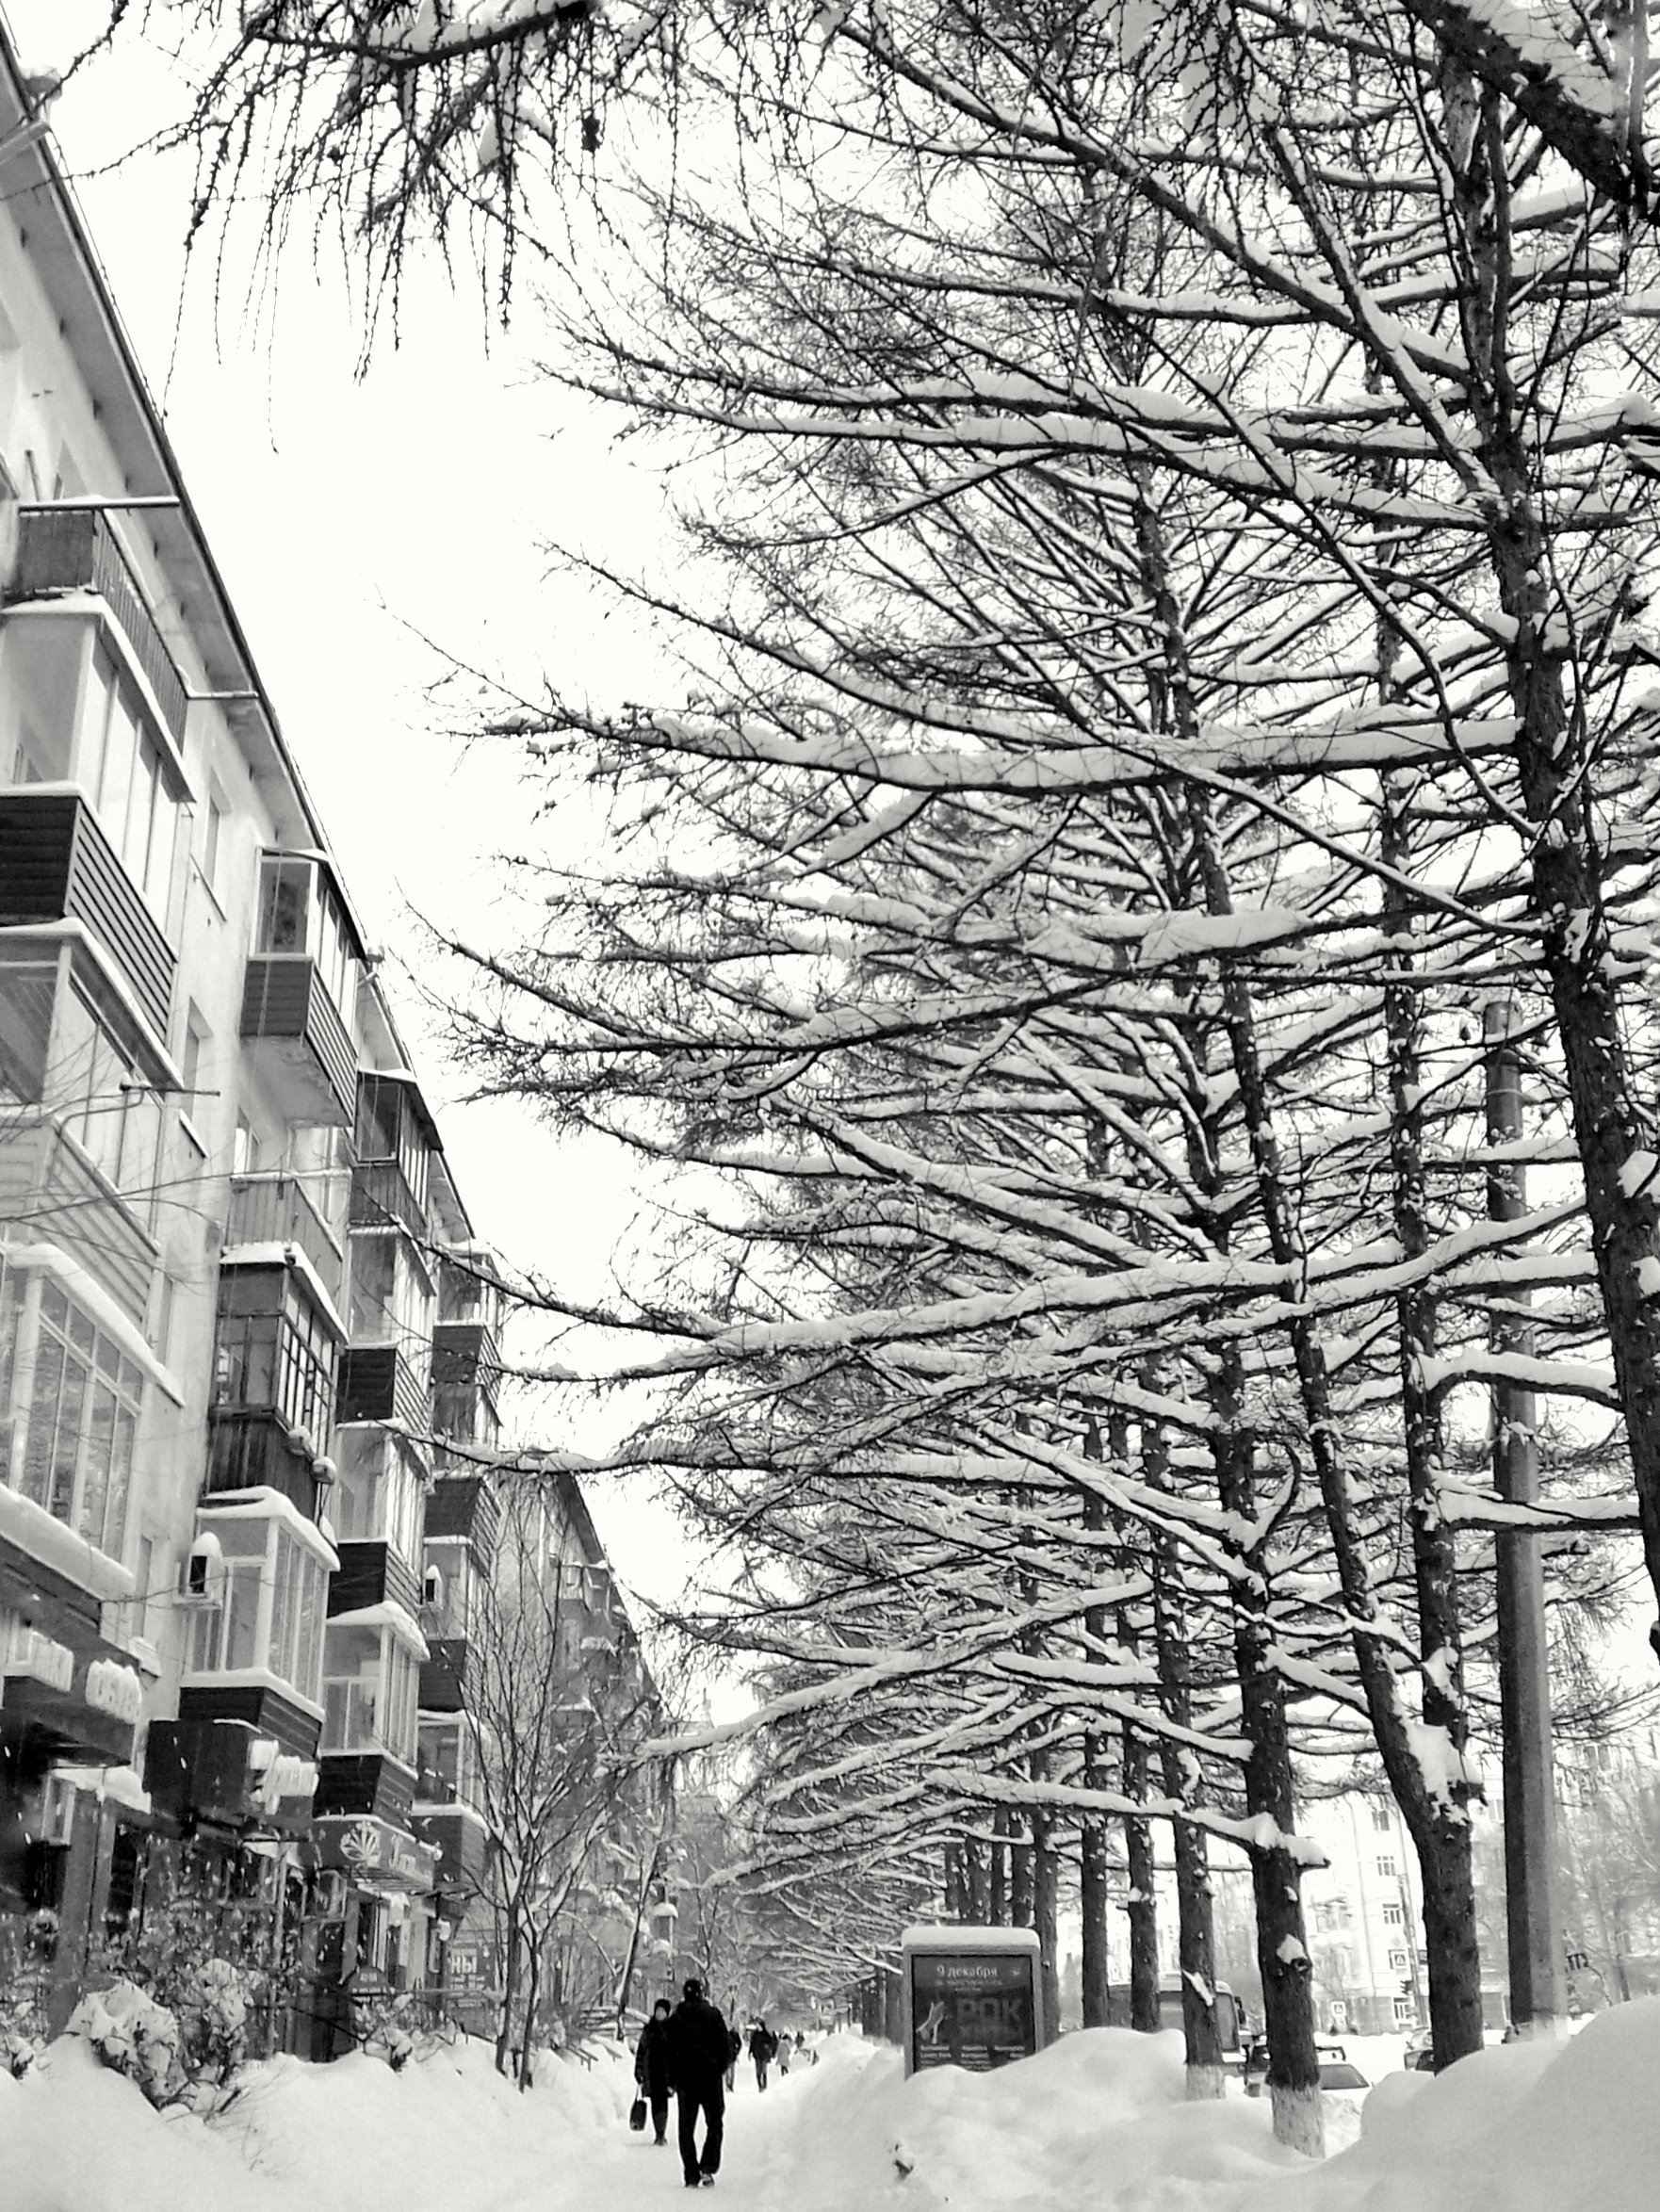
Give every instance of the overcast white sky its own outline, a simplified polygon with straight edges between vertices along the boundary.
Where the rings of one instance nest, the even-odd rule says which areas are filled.
[[[526,685],[546,667],[564,690],[606,699],[639,693],[650,642],[567,579],[546,577],[542,543],[575,530],[619,555],[651,544],[666,515],[658,480],[611,444],[609,428],[538,380],[526,364],[535,336],[493,329],[477,287],[429,265],[409,285],[397,349],[384,339],[360,377],[361,338],[341,277],[297,244],[281,271],[273,317],[261,318],[248,295],[252,236],[235,239],[216,303],[211,259],[185,269],[189,162],[127,152],[181,104],[174,66],[157,51],[146,64],[126,41],[120,64],[100,64],[75,80],[52,113],[58,144],[286,737],[322,812],[360,911],[395,963],[420,958],[412,907],[479,931],[502,903],[494,854],[524,838],[528,801],[508,759],[461,754],[425,693],[442,665],[421,636],[474,665],[506,670]],[[513,1110],[453,1105],[459,1083],[422,1036],[418,1006],[393,972],[400,1016],[440,1113],[446,1145],[479,1232],[514,1258],[586,1291],[603,1291],[609,1256],[637,1207],[624,1165],[595,1147],[572,1154]],[[594,1485],[594,1515],[623,1575],[656,1596],[678,1589],[685,1546],[664,1511],[639,1494]],[[7,0],[6,14],[27,69],[60,68],[107,16],[107,0]],[[607,1419],[588,1414],[586,1436],[556,1433],[578,1409],[551,1403],[536,1414],[545,1441],[596,1439]],[[574,826],[574,851],[593,838],[590,823]]]

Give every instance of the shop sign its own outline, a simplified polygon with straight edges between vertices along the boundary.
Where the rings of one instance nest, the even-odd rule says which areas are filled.
[[[437,1853],[396,1830],[375,1815],[363,1815],[336,1830],[318,1824],[314,1830],[324,1862],[337,1864],[359,1878],[401,1882],[415,1887],[430,1887],[437,1862]]]
[[[71,1647],[50,1637],[35,1628],[14,1628],[5,1658],[3,1671],[8,1676],[33,1680],[65,1695],[72,1691],[76,1655]]]
[[[87,1707],[106,1714],[124,1724],[136,1726],[142,1716],[142,1686],[139,1677],[134,1670],[112,1660],[99,1659],[91,1662],[88,1668],[83,1694]]]

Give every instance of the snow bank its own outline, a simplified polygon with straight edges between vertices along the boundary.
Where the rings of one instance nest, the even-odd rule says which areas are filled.
[[[1364,2103],[1360,2139],[1351,2149],[1247,2199],[1239,2212],[1654,2212],[1660,2194],[1660,2000],[1647,2000],[1600,2013],[1579,2036],[1565,2043],[1516,2044],[1474,2053],[1440,2076],[1401,2074],[1385,2076]]]
[[[0,2075],[0,2202],[8,2212],[171,2212],[199,2204],[221,2212],[451,2212],[482,2204],[528,2204],[543,2212],[583,2204],[583,2137],[598,2144],[624,2132],[632,2061],[605,2049],[594,2066],[545,2058],[534,2090],[525,2098],[495,2073],[487,2047],[471,2041],[416,2059],[396,2074],[380,2059],[356,2055],[324,2068],[284,2057],[252,2069],[234,2104],[210,2124],[178,2111],[157,2114],[131,2083],[100,2065],[86,2042],[67,2037],[53,2045],[41,2066],[19,2083]]]
[[[943,2068],[903,2080],[898,2057],[840,2037],[822,2046],[826,2062],[806,2077],[801,2125],[788,2138],[787,2159],[757,2195],[757,2204],[789,2204],[794,2212],[866,2212],[866,2207],[920,2212],[1229,2212],[1258,2186],[1304,2163],[1271,2140],[1267,2105],[1236,2097],[1221,2103],[1185,2104],[1180,2038],[1102,2028],[1071,2035],[1033,2058],[987,2075]]]

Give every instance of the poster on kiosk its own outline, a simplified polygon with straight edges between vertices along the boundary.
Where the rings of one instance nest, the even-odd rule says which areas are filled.
[[[952,2064],[974,2072],[990,2071],[1033,2054],[1050,2040],[1050,2030],[1042,2016],[1042,1985],[1038,1936],[1026,1928],[921,1927],[908,1928],[901,1939],[905,2074]]]

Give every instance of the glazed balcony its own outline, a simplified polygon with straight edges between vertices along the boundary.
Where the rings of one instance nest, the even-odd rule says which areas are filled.
[[[324,1750],[319,1762],[319,1780],[314,1811],[317,1818],[342,1815],[377,1816],[398,1829],[407,1829],[415,1790],[415,1773],[409,1765],[382,1748]]]
[[[352,1174],[350,1222],[352,1228],[378,1228],[399,1226],[415,1240],[425,1240],[430,1232],[425,1206],[411,1185],[400,1164],[395,1161],[376,1161],[357,1165]]]
[[[143,1324],[157,1260],[157,1247],[116,1191],[49,1115],[29,1123],[14,1117],[9,1128],[0,1129],[0,1220],[29,1223],[32,1235],[70,1252],[135,1324]]]
[[[285,954],[252,956],[248,963],[239,1029],[253,1065],[271,1087],[285,1120],[349,1128],[354,1115],[357,1077],[355,1047],[316,961],[306,955]]]
[[[316,1471],[315,1451],[298,1449],[290,1439],[294,1433],[280,1413],[269,1408],[214,1407],[209,1411],[208,1461],[204,1491],[213,1496],[268,1488],[285,1496],[307,1521],[317,1521],[323,1504],[324,1488]]]
[[[341,1359],[336,1419],[340,1423],[394,1423],[410,1431],[423,1431],[428,1423],[431,1395],[430,1377],[424,1362],[418,1368],[398,1345],[361,1345],[348,1348]]]
[[[391,1543],[381,1540],[354,1540],[343,1537],[337,1543],[340,1567],[330,1582],[328,1610],[331,1618],[391,1602],[400,1606],[413,1620],[420,1611],[420,1587],[415,1571]]]
[[[73,791],[19,787],[0,789],[0,927],[68,920],[82,924],[115,966],[156,1036],[166,1036],[177,957],[86,800]]]
[[[318,1210],[302,1179],[286,1173],[242,1176],[232,1180],[230,1211],[225,1232],[226,1248],[291,1244],[302,1251],[331,1301],[339,1309],[344,1282],[344,1256],[340,1243]]]
[[[495,1556],[503,1510],[495,1487],[483,1473],[476,1469],[440,1474],[426,1500],[425,1532],[429,1544],[450,1538],[464,1540],[475,1564],[486,1569]]]
[[[81,592],[102,597],[123,635],[148,684],[175,743],[182,740],[187,708],[186,687],[106,515],[95,508],[29,508],[21,512],[17,567],[7,599],[11,603]]]

